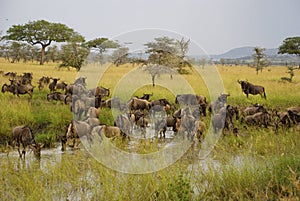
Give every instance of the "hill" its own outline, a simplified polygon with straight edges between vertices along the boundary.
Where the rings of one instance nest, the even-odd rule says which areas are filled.
[[[232,49],[222,54],[216,55],[211,55],[211,59],[212,58],[215,60],[222,59],[220,58],[229,59],[236,59],[246,57],[250,57],[253,55],[254,51],[253,51],[255,47],[248,46],[246,47],[241,47]],[[278,55],[277,52],[278,52],[278,48],[270,48],[272,49],[267,49],[266,48],[265,53],[267,56],[271,56]]]

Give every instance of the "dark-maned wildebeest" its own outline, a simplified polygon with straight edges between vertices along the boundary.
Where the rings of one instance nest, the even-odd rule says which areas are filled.
[[[4,85],[3,83],[2,90],[1,88],[2,93],[9,92],[15,94],[15,87],[12,85],[8,85],[5,83]]]
[[[2,76],[7,77],[14,79],[17,75],[17,73],[15,72],[8,72],[6,73]]]
[[[56,84],[56,89],[58,90],[59,89],[63,91],[65,91],[67,87],[67,84],[63,81],[60,82]]]
[[[33,84],[31,83],[33,78],[33,73],[29,72],[31,73],[28,72],[25,72],[21,77],[21,84],[25,85],[28,84]]]
[[[12,146],[17,145],[20,158],[22,158],[22,154],[25,160],[26,148],[28,146],[33,150],[34,156],[38,159],[40,159],[41,155],[41,150],[44,145],[39,143],[37,144],[35,141],[34,136],[31,129],[27,126],[18,126],[12,129]],[[23,149],[21,153],[20,149],[20,148],[22,144]]]
[[[247,97],[247,99],[249,94],[255,95],[260,94],[261,96],[262,97],[266,99],[266,97],[265,88],[262,86],[251,84],[250,82],[246,81],[238,80],[238,82],[241,86],[243,92],[246,94]]]
[[[252,115],[256,113],[265,111],[266,110],[263,106],[256,103],[256,104],[251,105],[243,108],[241,108],[241,114],[244,116]]]
[[[300,113],[296,113],[290,110],[288,110],[288,113],[290,118],[294,124],[296,124],[300,122]]]
[[[50,77],[46,76],[43,76],[39,79],[38,84],[38,89],[41,90],[45,87],[44,86],[48,85],[50,82]]]
[[[65,95],[59,92],[53,92],[49,94],[47,94],[47,100],[50,101],[54,100],[57,101],[65,101],[65,99],[67,95]]]
[[[30,84],[23,85],[18,83],[15,83],[15,82],[11,80],[11,85],[4,84],[2,87],[2,91],[3,93],[7,92],[14,93],[12,94],[19,96],[17,97],[21,97],[19,95],[29,94],[30,98],[32,98],[32,97],[34,86],[33,86]]]
[[[245,123],[249,125],[257,126],[261,126],[262,125],[266,127],[267,128],[270,122],[270,114],[266,111],[262,111],[264,112],[259,112],[252,115],[249,115],[244,118]]]
[[[143,99],[149,101],[150,100],[150,96],[154,95],[152,94],[154,93],[150,94],[144,93],[142,97],[138,98],[141,99]]]
[[[50,78],[53,80],[49,85],[50,92],[54,92],[56,89],[57,82],[61,79],[58,78]]]

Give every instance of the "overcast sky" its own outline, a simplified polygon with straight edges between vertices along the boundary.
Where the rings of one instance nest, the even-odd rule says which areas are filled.
[[[84,36],[88,41],[97,37],[105,37],[114,38],[119,35],[126,33],[136,32],[131,40],[139,38],[148,42],[152,40],[145,38],[145,32],[134,31],[154,28],[157,30],[161,29],[166,32],[171,31],[190,39],[201,46],[208,54],[218,54],[223,53],[233,48],[245,46],[259,46],[267,48],[274,48],[279,46],[286,37],[295,36],[300,36],[300,0],[183,0],[81,0],[77,1],[73,0],[51,0],[47,1],[39,0],[0,0],[0,30],[3,34],[11,26],[15,24],[22,24],[32,21],[42,19],[52,22],[59,22],[67,25]]]

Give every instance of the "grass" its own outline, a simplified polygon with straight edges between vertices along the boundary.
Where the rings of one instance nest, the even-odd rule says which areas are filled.
[[[277,132],[272,128],[266,128],[246,127],[242,124],[235,122],[240,132],[238,138],[229,132],[222,136],[206,160],[199,160],[194,149],[190,149],[180,160],[167,168],[154,173],[139,175],[123,174],[109,169],[100,164],[85,151],[81,150],[63,154],[59,153],[52,155],[43,154],[40,164],[35,161],[31,155],[23,162],[12,156],[7,157],[1,154],[0,173],[0,179],[3,186],[0,190],[1,200],[109,200],[295,200],[299,200],[300,164],[300,129],[298,125],[289,129],[281,128]],[[20,63],[12,64],[0,59],[0,69],[6,72],[11,71],[20,73],[27,72],[33,72],[33,83],[37,86],[38,79],[44,75],[60,78],[68,83],[72,83],[77,76],[84,75],[88,77],[88,87],[99,85],[109,88],[113,91],[120,90],[120,95],[125,94],[128,86],[132,87],[131,94],[140,96],[144,93],[153,93],[152,99],[167,97],[173,104],[176,90],[180,91],[183,85],[190,85],[193,91],[206,96],[210,99],[208,88],[199,74],[194,70],[187,74],[174,76],[172,81],[168,75],[163,75],[157,79],[157,86],[152,87],[150,75],[133,76],[136,71],[131,65],[111,66],[93,66],[88,69],[84,67],[79,74],[74,70],[58,69],[56,64],[51,63],[41,66],[36,63]],[[230,93],[228,104],[244,106],[254,103],[264,104],[269,110],[274,109],[282,111],[291,106],[300,106],[300,71],[296,70],[293,83],[281,82],[280,78],[286,75],[286,67],[269,67],[257,75],[254,68],[243,66],[217,66],[225,88],[225,92]],[[0,93],[0,117],[2,121],[0,128],[0,144],[4,144],[10,139],[12,127],[23,124],[31,126],[38,142],[45,142],[47,147],[56,147],[55,143],[66,130],[66,126],[72,118],[72,114],[67,106],[60,103],[46,101],[46,95],[50,92],[47,88],[40,91],[35,87],[33,98],[30,102],[27,95],[18,98],[10,94]],[[237,82],[238,79],[246,79],[250,82],[264,86],[267,94],[267,101],[258,96],[250,96],[246,98]],[[143,141],[133,149],[137,153],[147,153],[157,149],[157,143],[150,143]],[[100,118],[100,123],[113,124],[113,117],[109,109],[103,109]],[[209,65],[199,71],[206,77]],[[121,81],[126,79],[126,74],[131,82],[124,86]],[[0,84],[8,83],[8,78],[0,77]],[[122,141],[115,140],[117,146],[126,148]],[[203,119],[207,125],[210,120],[209,116]],[[162,85],[171,82],[172,86]],[[183,83],[180,79],[188,81]],[[146,83],[141,85],[135,83]],[[213,76],[209,78],[213,81]],[[103,76],[99,77],[102,72]]]

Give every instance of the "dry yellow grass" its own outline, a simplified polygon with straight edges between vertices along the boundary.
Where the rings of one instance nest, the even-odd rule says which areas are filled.
[[[263,72],[257,75],[255,69],[245,66],[224,66],[218,65],[217,68],[225,88],[225,92],[230,94],[229,103],[238,104],[247,104],[257,102],[276,107],[283,107],[291,105],[300,105],[300,71],[295,69],[295,75],[291,83],[281,81],[281,77],[289,77],[286,66],[271,66],[264,69]],[[112,92],[123,78],[138,68],[128,64],[122,65],[117,67],[111,64],[99,65],[89,65],[89,67],[84,66],[79,73],[75,69],[57,68],[58,64],[50,63],[41,66],[37,63],[9,63],[0,57],[0,69],[6,72],[11,71],[20,74],[24,72],[32,72],[34,76],[33,82],[36,86],[39,78],[45,75],[53,77],[57,77],[68,83],[72,83],[76,77],[83,75],[87,77],[87,81],[90,88],[94,87],[98,85],[110,88]],[[188,74],[180,75],[173,75],[173,82],[168,75],[163,75],[155,79],[159,83],[174,83],[179,91],[182,83],[178,84],[178,80],[183,79],[187,81],[195,93],[207,96],[210,100],[210,93],[201,76],[205,76],[211,66],[207,66],[199,70],[200,74],[194,69]],[[153,88],[151,85],[151,76],[148,74],[144,76],[136,75],[138,76],[130,75],[132,84],[137,83],[149,83],[143,86],[135,86],[135,91],[134,95],[142,95],[142,93],[154,93],[154,98],[161,98],[164,94],[172,100],[176,94],[165,86]],[[254,96],[250,95],[248,100],[242,92],[241,88],[237,81],[239,79],[243,79],[258,85],[262,85],[266,88],[267,100],[263,100],[260,96]],[[8,83],[8,79],[1,77],[0,84]],[[213,83],[213,80],[215,75],[210,75]]]

